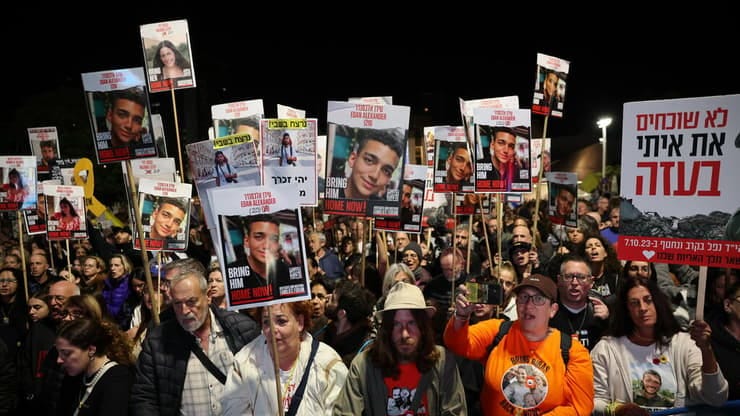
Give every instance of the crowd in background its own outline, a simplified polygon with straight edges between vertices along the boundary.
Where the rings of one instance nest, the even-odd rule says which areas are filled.
[[[447,345],[454,330],[471,336],[483,321],[496,322],[491,333],[498,332],[502,321],[528,320],[540,301],[552,308],[546,324],[579,342],[593,368],[593,386],[583,392],[591,406],[577,408],[609,415],[627,402],[658,408],[698,404],[721,406],[725,401],[740,399],[740,367],[733,357],[740,345],[740,292],[736,269],[709,269],[702,320],[696,320],[698,269],[688,266],[617,259],[621,199],[604,194],[594,200],[577,199],[578,228],[550,224],[544,202],[504,207],[502,219],[494,216],[457,217],[456,227],[430,228],[419,234],[375,231],[368,220],[352,217],[326,217],[307,208],[304,235],[312,300],[237,312],[227,312],[224,279],[203,227],[192,226],[188,252],[147,256],[154,287],[147,287],[142,253],[133,249],[130,227],[115,227],[106,233],[90,225],[88,240],[76,240],[67,246],[35,236],[20,246],[7,225],[0,229],[2,264],[0,271],[0,415],[27,412],[37,414],[94,414],[104,406],[107,414],[276,414],[276,385],[267,340],[274,338],[269,321],[274,320],[284,408],[288,411],[298,392],[305,397],[300,412],[353,414],[353,400],[365,387],[354,371],[369,371],[367,361],[397,363],[390,353],[381,358],[386,338],[393,339],[395,325],[407,326],[398,310],[411,309],[410,321],[427,322],[421,311],[428,311],[429,331],[422,329],[420,338],[456,352],[446,356],[427,344],[428,369],[452,364],[459,377],[437,388],[454,389],[432,404],[430,392],[419,406],[455,408],[450,414],[481,414],[493,408],[479,399],[489,389],[487,354],[469,359],[462,343]],[[659,348],[673,365],[677,397],[666,403],[663,397],[634,396],[631,386],[621,385],[619,359],[628,366],[636,345]],[[566,383],[549,378],[505,398],[526,408],[553,404],[555,397],[543,395],[542,383]],[[469,282],[493,285],[500,291],[487,303],[469,302]],[[412,404],[402,389],[383,414],[406,411]],[[417,301],[415,292],[397,282],[416,287],[424,300],[399,308],[401,293],[388,297],[393,288]],[[529,280],[535,275],[550,279],[556,295]],[[206,364],[210,358],[226,381],[219,385],[217,373]],[[199,347],[208,354],[205,361],[195,352]],[[384,317],[395,324],[384,330]],[[512,373],[512,391],[518,376]],[[643,385],[654,380],[646,374]],[[463,406],[449,404],[459,398]]]

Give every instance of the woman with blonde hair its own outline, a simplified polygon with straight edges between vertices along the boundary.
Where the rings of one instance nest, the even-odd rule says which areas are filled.
[[[262,334],[245,346],[235,355],[232,369],[228,374],[221,402],[224,415],[278,415],[278,395],[276,384],[280,387],[281,406],[286,414],[319,415],[332,415],[334,402],[343,386],[348,370],[335,350],[309,335],[312,309],[311,301],[298,301],[259,308],[256,321],[262,323]],[[277,362],[279,377],[277,381],[273,361]],[[272,344],[277,346],[277,357],[273,351]]]

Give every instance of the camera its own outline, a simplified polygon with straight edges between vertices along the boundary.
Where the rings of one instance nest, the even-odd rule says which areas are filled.
[[[502,286],[497,283],[484,283],[470,282],[471,281],[465,283],[468,290],[468,300],[472,303],[484,304],[501,305],[503,302],[503,293]]]

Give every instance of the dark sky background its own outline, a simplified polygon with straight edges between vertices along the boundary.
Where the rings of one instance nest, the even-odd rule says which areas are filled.
[[[537,51],[571,61],[563,119],[549,119],[548,136],[553,138],[553,159],[566,158],[573,150],[598,143],[601,132],[595,121],[604,115],[615,119],[607,131],[609,164],[619,161],[622,107],[624,102],[740,93],[736,64],[739,35],[738,24],[724,24],[731,14],[716,10],[705,19],[692,12],[691,16],[653,18],[614,11],[568,19],[554,17],[549,24],[536,23],[541,17],[513,19],[456,10],[423,11],[429,16],[405,16],[378,3],[357,5],[327,14],[313,9],[315,5],[264,11],[251,10],[256,6],[221,5],[213,1],[197,10],[159,6],[155,3],[115,4],[85,11],[102,17],[85,17],[62,5],[47,8],[20,5],[21,10],[7,14],[0,32],[4,41],[3,78],[5,82],[0,119],[0,154],[31,154],[25,128],[51,125],[59,127],[63,157],[92,157],[93,143],[85,110],[80,73],[144,66],[138,25],[186,18],[189,23],[197,88],[175,91],[181,144],[205,140],[210,122],[210,105],[262,97],[268,118],[276,116],[276,103],[307,110],[307,116],[319,118],[320,134],[325,130],[326,101],[359,96],[393,96],[394,104],[412,106],[412,134],[420,135],[422,126],[460,123],[457,98],[472,99],[518,95],[521,107],[530,106],[535,74]],[[163,115],[170,156],[176,156],[171,94],[151,94],[152,111]],[[535,115],[533,119],[533,137],[541,135],[543,118]]]

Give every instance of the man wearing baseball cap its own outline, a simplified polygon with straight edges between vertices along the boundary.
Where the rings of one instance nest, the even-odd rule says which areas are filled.
[[[570,336],[550,327],[548,323],[558,310],[556,284],[551,278],[540,274],[534,274],[524,279],[513,290],[515,294],[518,318],[494,348],[490,349],[504,319],[490,319],[469,327],[469,319],[474,307],[467,299],[468,290],[463,284],[455,300],[455,313],[448,323],[444,335],[444,342],[451,351],[468,359],[485,361],[484,383],[481,394],[483,414],[512,414],[536,410],[541,414],[560,408],[573,414],[586,415],[593,411],[593,367],[588,350],[578,342],[572,342],[568,352],[567,366],[561,353],[561,338]]]
[[[466,415],[467,411],[464,390],[455,359],[444,347],[436,345],[431,320],[435,308],[426,305],[422,292],[417,286],[403,282],[393,284],[387,295],[383,309],[375,314],[383,316],[376,340],[354,358],[351,364],[350,371],[334,408],[334,415],[417,414],[417,410],[428,415]]]

